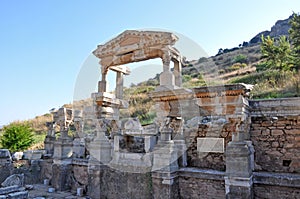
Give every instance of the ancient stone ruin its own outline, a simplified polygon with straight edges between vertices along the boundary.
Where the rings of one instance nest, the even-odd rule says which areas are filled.
[[[153,31],[131,31],[124,32],[103,45],[99,45],[93,53],[100,61],[102,77],[98,84],[98,92],[91,94],[93,101],[89,106],[71,109],[61,108],[53,113],[53,121],[47,124],[49,129],[45,142],[45,151],[35,165],[39,168],[36,172],[37,181],[41,182],[46,181],[54,190],[75,192],[79,190],[80,195],[87,195],[92,198],[243,198],[300,198],[300,98],[265,100],[248,100],[251,86],[242,84],[215,86],[187,89],[181,88],[181,54],[174,46],[178,38],[174,33]],[[156,113],[155,124],[142,126],[137,118],[120,119],[120,110],[129,107],[123,96],[123,75],[130,75],[130,69],[122,65],[146,60],[161,57],[163,70],[160,76],[160,85],[148,95],[155,101]],[[114,93],[108,92],[106,76],[108,71],[116,72],[116,89]],[[55,134],[55,129],[59,129],[59,135]],[[25,181],[31,177],[25,174]]]

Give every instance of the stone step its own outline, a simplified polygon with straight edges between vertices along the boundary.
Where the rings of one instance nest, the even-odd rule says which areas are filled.
[[[28,191],[20,191],[22,192],[17,192],[8,194],[8,199],[27,199],[28,197]]]
[[[17,185],[12,185],[14,186],[11,186],[0,188],[0,195],[6,195],[10,193],[21,191],[24,191],[25,190],[24,187],[21,187]]]

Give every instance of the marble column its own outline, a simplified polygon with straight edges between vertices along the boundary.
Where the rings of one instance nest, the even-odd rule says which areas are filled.
[[[107,67],[103,66],[102,65],[101,73],[102,71],[102,76],[101,81],[98,82],[98,92],[105,92],[109,89],[106,87],[108,87],[106,79],[106,77],[108,70],[107,72]]]
[[[173,60],[174,64],[174,73],[173,71],[175,78],[175,85],[179,87],[183,86],[182,85],[182,76],[181,72],[182,70],[180,61],[176,59]]]
[[[116,98],[119,99],[123,99],[123,73],[121,72],[117,72],[116,81],[116,89],[115,94],[116,92]]]
[[[160,85],[163,86],[169,86],[173,87],[175,84],[174,74],[170,71],[170,63],[171,59],[170,52],[164,52],[164,54],[162,58],[163,66],[163,71],[160,75]]]

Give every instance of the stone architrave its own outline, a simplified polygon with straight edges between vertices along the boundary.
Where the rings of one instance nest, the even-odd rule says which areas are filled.
[[[117,72],[117,78],[116,82],[117,86],[116,91],[116,97],[122,99],[122,93],[123,83],[122,74],[129,74],[127,69],[120,69],[120,65],[157,58],[161,58],[163,63],[163,71],[160,76],[160,86],[173,89],[177,86],[181,86],[181,57],[179,51],[173,47],[178,38],[175,34],[169,32],[155,31],[142,31],[128,30],[102,45],[98,45],[97,49],[92,53],[100,59],[102,78],[98,86],[98,92],[107,92],[106,76],[109,69]],[[170,61],[174,61],[174,74],[170,70]]]

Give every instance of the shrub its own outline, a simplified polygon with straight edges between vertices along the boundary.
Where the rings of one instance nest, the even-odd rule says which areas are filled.
[[[33,137],[32,130],[29,124],[23,123],[12,123],[9,125],[4,127],[3,130],[3,134],[1,138],[1,144],[3,148],[7,148],[8,149],[12,152],[28,149],[26,148],[30,147],[34,140]]]
[[[247,65],[244,63],[236,63],[231,66],[229,68],[230,71],[238,70],[242,68],[245,68]]]
[[[183,83],[186,82],[190,81],[192,78],[190,75],[183,75],[182,77],[182,81]]]
[[[219,72],[219,74],[224,74],[225,72],[225,70],[224,69],[220,69]]]
[[[247,56],[242,54],[240,54],[236,56],[232,59],[232,63],[234,64],[235,63],[247,63],[248,59],[247,61]]]

